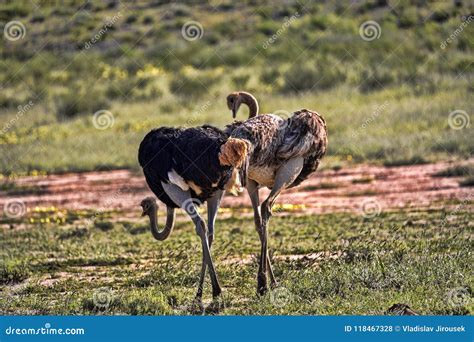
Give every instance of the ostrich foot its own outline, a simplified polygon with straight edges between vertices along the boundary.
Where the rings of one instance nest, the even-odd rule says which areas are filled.
[[[214,298],[213,300],[208,306],[205,311],[206,311],[207,314],[218,314],[223,311],[226,307],[225,300],[221,297],[216,297],[218,298]]]
[[[221,295],[222,291],[220,287],[221,286],[215,286],[217,287],[213,288],[213,298],[216,299]]]
[[[268,291],[267,278],[265,274],[263,273],[259,273],[257,279],[257,284],[258,282],[257,288],[257,292],[259,295],[263,295]]]
[[[261,206],[261,210],[262,224],[266,226],[272,214],[271,208],[267,201],[264,201]]]

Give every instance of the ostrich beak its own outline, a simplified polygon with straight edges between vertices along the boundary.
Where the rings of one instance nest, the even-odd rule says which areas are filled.
[[[146,213],[143,207],[142,206],[142,211],[141,215],[142,217],[146,215]]]

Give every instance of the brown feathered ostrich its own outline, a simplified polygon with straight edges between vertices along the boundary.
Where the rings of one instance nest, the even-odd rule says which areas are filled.
[[[304,109],[294,112],[290,118],[284,119],[274,114],[264,114],[258,115],[259,106],[254,96],[247,92],[233,92],[227,96],[227,105],[235,118],[241,104],[247,105],[249,109],[249,120],[235,122],[227,126],[226,132],[230,137],[242,139],[249,142],[249,157],[247,169],[247,188],[253,208],[255,225],[261,241],[261,252],[259,263],[257,291],[262,294],[268,290],[266,272],[270,275],[271,285],[275,286],[276,282],[267,250],[267,244],[268,236],[267,227],[269,219],[272,214],[271,210],[277,198],[283,189],[296,186],[309,177],[317,168],[327,149],[327,133],[325,120],[316,112]],[[260,206],[258,189],[263,186],[271,189],[270,194]]]
[[[212,245],[215,219],[224,190],[241,186],[238,170],[247,158],[248,143],[239,139],[229,137],[222,131],[214,127],[205,125],[200,127],[184,129],[163,127],[153,130],[146,135],[140,145],[138,156],[139,162],[142,168],[148,185],[153,192],[167,207],[167,216],[165,228],[160,232],[157,222],[157,215],[158,205],[153,197],[145,198],[141,203],[143,210],[142,216],[149,215],[152,235],[158,240],[165,240],[170,234],[173,228],[175,219],[175,208],[182,207],[195,223],[196,232],[201,240],[203,253],[200,277],[196,298],[201,300],[206,267],[209,267],[213,296],[219,296],[221,290],[214,267],[210,251]],[[208,228],[196,209],[196,206],[207,201],[208,210]]]

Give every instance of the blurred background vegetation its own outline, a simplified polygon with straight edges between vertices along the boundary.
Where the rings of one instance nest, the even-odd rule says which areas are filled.
[[[150,128],[165,125],[197,125],[209,123],[222,127],[232,120],[224,98],[231,91],[244,89],[253,92],[260,102],[262,112],[293,111],[304,107],[319,111],[327,120],[330,137],[329,154],[324,167],[337,167],[341,164],[367,161],[395,165],[426,162],[441,159],[470,157],[473,149],[472,124],[456,131],[448,125],[449,113],[459,109],[471,115],[473,107],[473,21],[473,1],[377,0],[354,2],[289,0],[283,1],[187,1],[179,4],[172,1],[15,1],[2,1],[0,8],[0,29],[13,20],[22,22],[26,30],[23,38],[13,41],[3,38],[0,42],[0,77],[2,89],[0,93],[0,172],[9,175],[137,167],[136,155],[139,142]],[[377,22],[380,27],[380,37],[371,41],[363,40],[359,32],[361,24],[369,20]],[[95,129],[92,116],[99,109],[113,113],[113,125],[103,130]],[[196,20],[202,27],[202,36],[194,40],[184,39],[182,32],[183,25]],[[446,41],[464,23],[463,29],[450,42]]]

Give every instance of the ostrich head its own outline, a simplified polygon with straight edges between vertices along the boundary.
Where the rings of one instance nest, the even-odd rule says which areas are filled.
[[[141,201],[142,212],[142,216],[148,215],[149,216],[153,214],[156,214],[158,207],[158,206],[155,199],[152,197],[147,197]]]
[[[232,115],[235,120],[239,108],[242,103],[246,104],[249,108],[249,118],[253,117],[258,115],[258,103],[255,97],[251,94],[247,92],[242,91],[238,92],[233,92],[227,96],[227,105],[230,110],[232,110]]]

